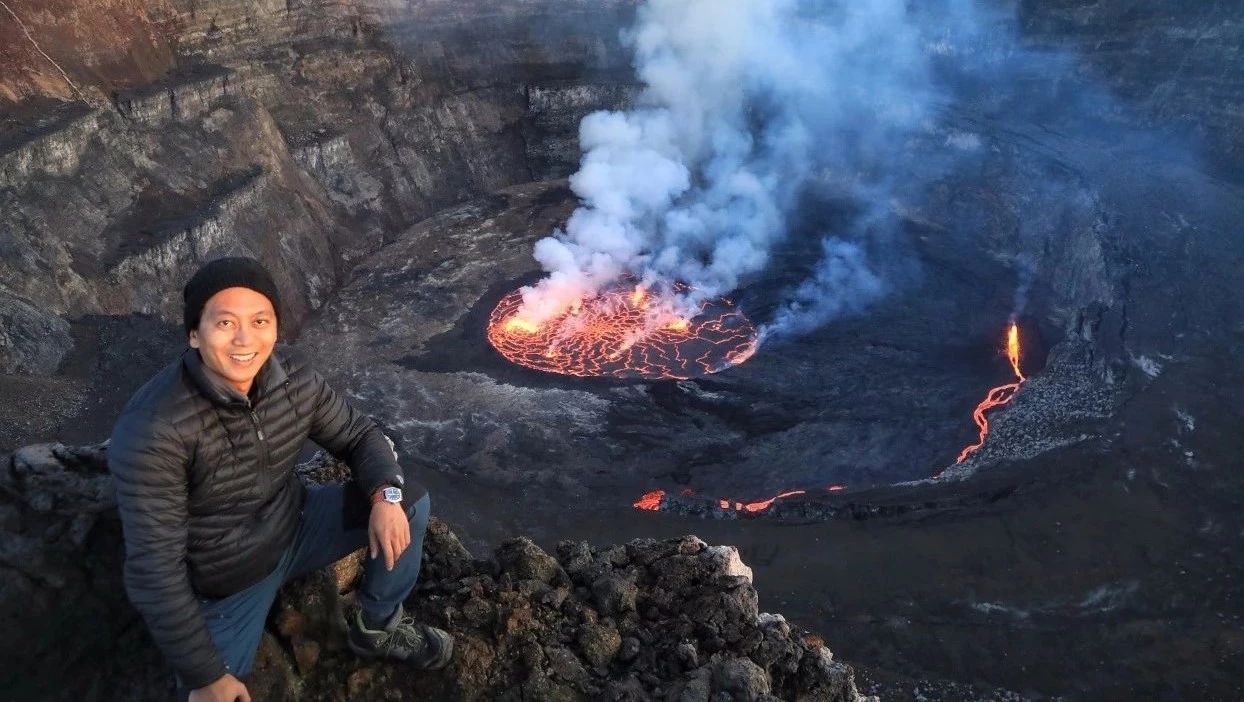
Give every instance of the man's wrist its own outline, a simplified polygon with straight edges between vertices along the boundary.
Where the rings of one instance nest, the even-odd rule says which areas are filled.
[[[400,504],[402,500],[402,490],[398,487],[388,484],[382,484],[370,495],[370,501],[373,506],[379,504],[387,503]]]

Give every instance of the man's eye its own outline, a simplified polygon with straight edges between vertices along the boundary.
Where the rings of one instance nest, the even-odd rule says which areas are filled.
[[[222,320],[217,323],[219,327],[226,327],[232,324],[231,320]]]
[[[256,326],[265,326],[268,324],[269,320],[264,319],[260,319],[255,321]]]

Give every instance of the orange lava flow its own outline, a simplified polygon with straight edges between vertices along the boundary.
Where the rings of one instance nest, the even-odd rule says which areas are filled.
[[[980,430],[978,442],[963,449],[955,463],[961,463],[984,444],[989,431],[989,424],[985,413],[992,409],[1009,403],[1019,388],[1027,379],[1020,368],[1021,347],[1018,327],[1013,321],[1008,330],[1006,345],[1006,353],[1017,381],[993,388],[989,391],[983,401],[976,406],[973,417]],[[766,510],[777,500],[787,497],[806,494],[806,490],[790,490],[765,500],[746,502],[721,499],[716,502],[721,509],[739,512],[756,513]],[[665,490],[654,490],[643,495],[632,505],[637,509],[648,511],[660,511],[662,502],[666,494]],[[847,485],[833,484],[825,488],[826,492],[834,493],[846,491]],[[681,494],[686,497],[694,494],[690,489],[684,489]]]
[[[768,499],[748,502],[719,499],[716,504],[723,510],[733,510],[739,512],[754,513],[761,512],[771,507],[774,502],[783,498],[806,494],[807,490],[792,490],[783,492]],[[633,503],[634,508],[646,511],[660,511],[662,501],[666,494],[665,490],[656,490],[646,493]],[[827,492],[833,493],[846,490],[846,485],[835,484],[825,488]],[[687,489],[683,489],[680,494],[684,497],[694,496],[694,491]]]
[[[637,509],[649,511],[659,511],[661,501],[665,494],[665,490],[657,490],[646,493],[633,503],[633,507]]]
[[[744,502],[734,501],[732,506],[731,502],[727,500],[720,500],[719,504],[722,509],[729,509],[733,506],[734,511],[742,511],[753,513],[762,511],[770,507],[774,501],[782,498],[805,494],[805,490],[793,490],[784,492],[766,500],[751,502]]]
[[[654,379],[686,379],[711,374],[742,363],[757,351],[757,333],[750,320],[727,299],[717,299],[706,304],[690,319],[678,317],[642,286],[621,285],[580,302],[553,319],[538,325],[520,317],[521,291],[514,291],[503,297],[491,313],[486,338],[503,357],[516,364],[546,372],[573,376]]]
[[[973,418],[979,429],[979,438],[977,442],[964,448],[955,462],[960,465],[973,453],[982,447],[989,433],[989,424],[985,413],[992,409],[1009,403],[1026,379],[1019,365],[1021,350],[1018,326],[1012,321],[1007,338],[1007,355],[1016,378],[1015,382],[992,388],[974,410]]]

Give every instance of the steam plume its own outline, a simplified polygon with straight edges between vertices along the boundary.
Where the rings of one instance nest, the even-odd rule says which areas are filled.
[[[859,246],[833,237],[822,239],[823,257],[814,274],[794,290],[789,301],[780,309],[765,333],[798,335],[809,331],[842,314],[857,312],[884,294],[887,285],[869,267]]]
[[[645,89],[634,111],[593,113],[580,124],[583,163],[569,182],[582,203],[562,230],[536,243],[535,257],[549,275],[524,291],[520,316],[538,325],[628,274],[685,311],[737,287],[743,277],[764,269],[774,245],[784,236],[798,195],[812,178],[826,176],[848,184],[860,198],[877,196],[906,136],[926,119],[930,102],[927,56],[904,0],[857,2],[800,2],[788,0],[652,0],[639,11],[636,28],[628,36]],[[855,310],[883,293],[886,287],[869,266],[863,247],[830,236],[823,243],[824,260],[807,282],[793,290],[790,303],[781,307],[773,328],[788,331],[806,330],[843,312]],[[670,286],[675,281],[690,283],[690,290],[676,295]]]

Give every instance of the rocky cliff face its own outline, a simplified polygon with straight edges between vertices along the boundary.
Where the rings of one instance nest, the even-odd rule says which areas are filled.
[[[0,152],[0,291],[9,324],[0,346],[0,368],[24,375],[52,373],[72,352],[75,335],[51,317],[79,321],[77,336],[95,339],[116,315],[145,314],[176,324],[179,282],[203,261],[227,253],[248,253],[268,262],[287,294],[287,332],[295,335],[304,318],[319,307],[359,258],[378,249],[400,228],[449,204],[539,175],[565,175],[577,160],[576,123],[587,110],[624,103],[632,96],[621,70],[627,62],[609,21],[587,25],[566,43],[530,34],[528,21],[547,20],[546,32],[582,22],[583,7],[567,15],[554,2],[460,9],[445,3],[393,6],[328,3],[191,2],[170,4],[179,49],[177,64],[143,85],[95,82],[108,107],[66,103],[44,109],[31,103],[10,112]],[[24,436],[14,429],[4,441],[12,447]],[[89,3],[76,20],[89,27]]]
[[[0,105],[19,103],[40,97],[71,101],[82,100],[98,105],[106,104],[109,92],[118,88],[148,83],[167,71],[174,62],[174,50],[180,24],[176,10],[166,0],[92,0],[88,2],[69,0],[6,0],[0,7],[0,100]]]

